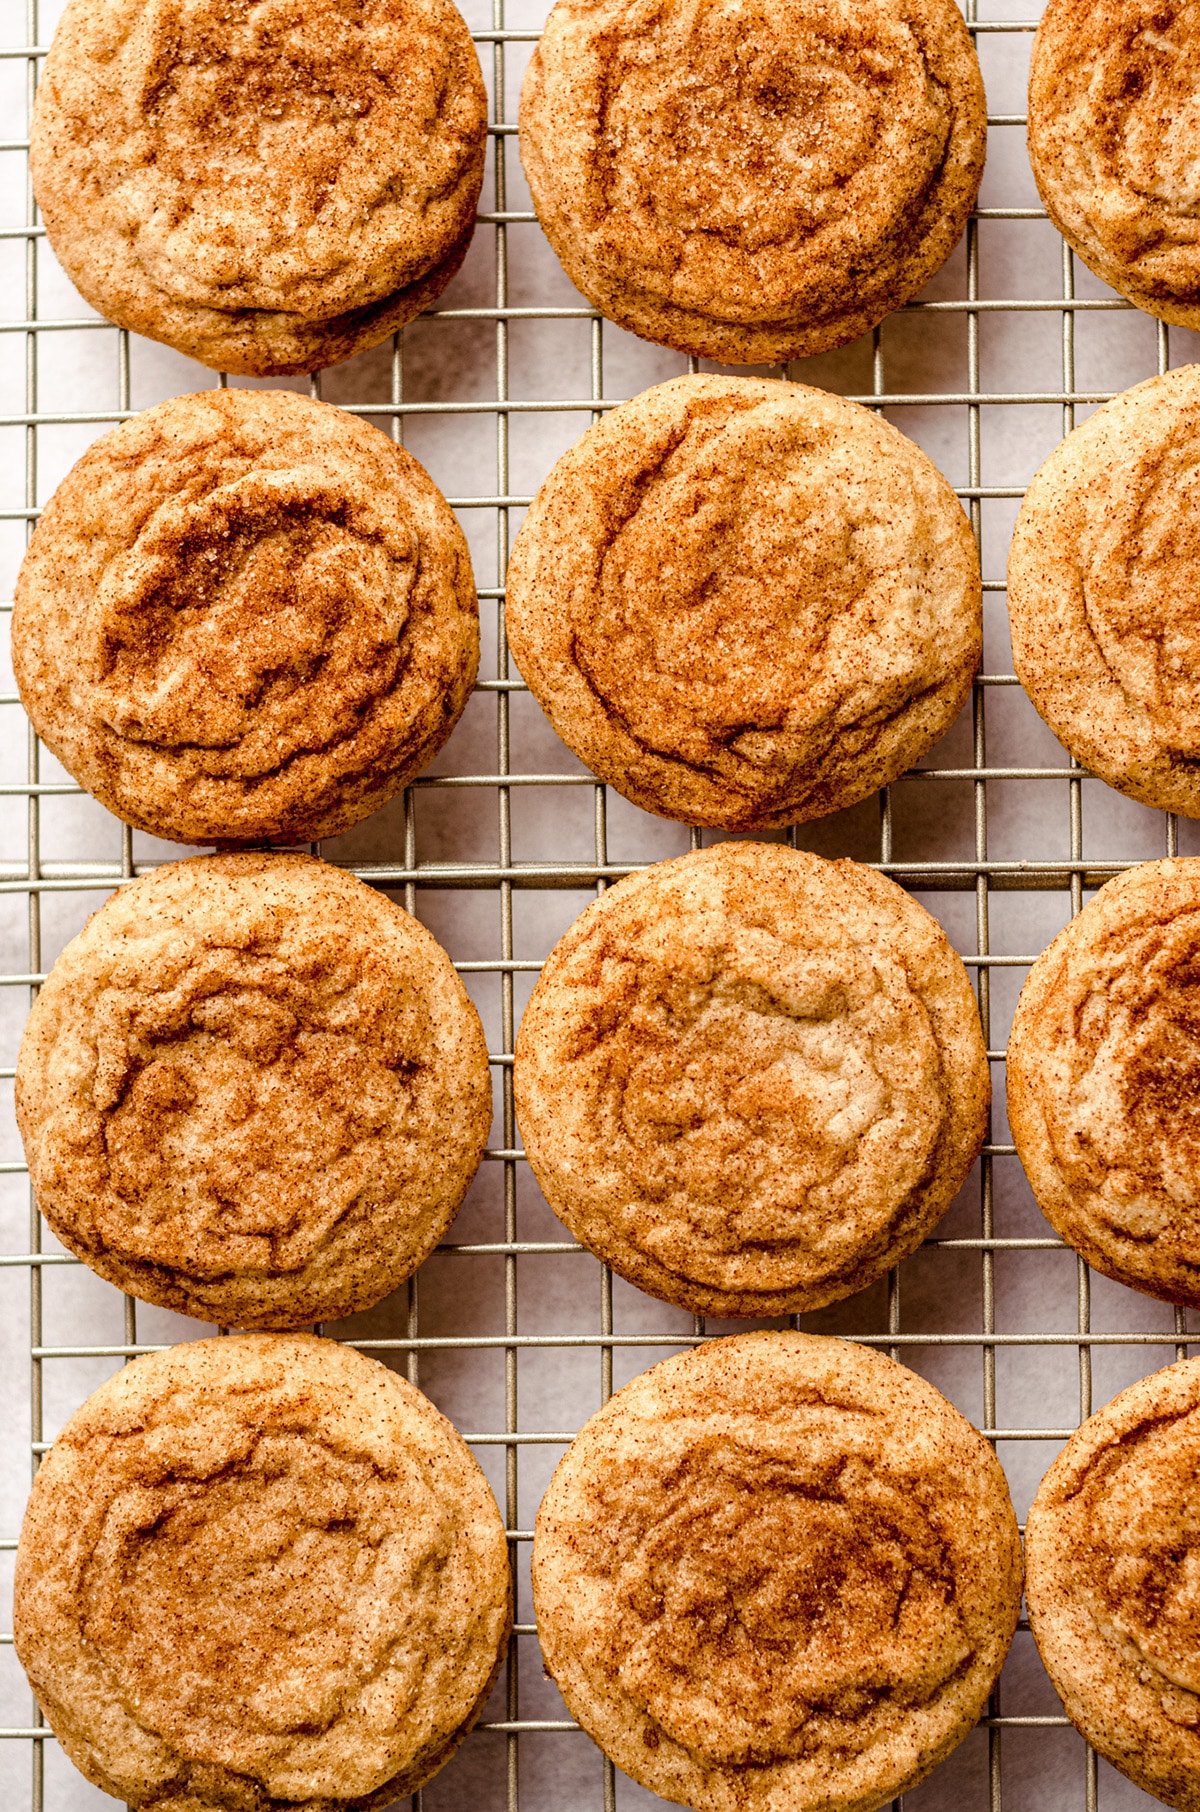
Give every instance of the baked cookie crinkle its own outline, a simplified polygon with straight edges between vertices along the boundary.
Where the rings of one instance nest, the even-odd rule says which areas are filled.
[[[450,1224],[481,1159],[492,1114],[488,1056],[480,1020],[444,951],[421,925],[373,888],[311,856],[245,853],[173,863],[117,891],[59,956],[29,1016],[17,1063],[15,1105],[38,1205],[59,1239],[102,1276],[138,1298],[221,1325],[286,1328],[334,1319],[377,1302],[417,1268]]]
[[[832,813],[890,782],[949,729],[969,693],[981,646],[981,588],[975,542],[953,490],[923,452],[890,424],[855,404],[811,388],[772,380],[695,375],[661,384],[605,415],[560,459],[540,489],[516,539],[508,572],[507,625],[516,663],[560,737],[592,770],[639,806],[660,815],[727,829],[764,829]]]
[[[1008,1052],[1008,1112],[1016,1147],[1039,1206],[1061,1235],[1097,1269],[1120,1282],[1171,1302],[1200,1304],[1200,858],[1142,864],[1107,883],[1033,964],[1014,1018]]]
[[[1195,1484],[1200,1468],[1200,1360],[1190,1359],[1163,1369],[1122,1392],[1075,1433],[1047,1472],[1028,1515],[1026,1534],[1027,1598],[1030,1621],[1043,1662],[1073,1723],[1093,1747],[1144,1791],[1179,1812],[1200,1812],[1200,1627],[1195,1582],[1200,1564],[1200,1522]]]
[[[521,152],[540,222],[573,283],[611,319],[648,339],[726,363],[770,363],[818,352],[853,340],[915,294],[942,265],[959,239],[979,187],[985,151],[986,111],[978,61],[960,12],[949,0],[557,0],[529,66],[519,104]]]
[[[44,508],[18,576],[12,628],[14,668],[22,700],[37,730],[70,773],[105,806],[136,828],[186,844],[304,841],[337,835],[386,803],[442,746],[466,703],[478,666],[478,608],[467,544],[446,501],[418,462],[380,432],[343,410],[286,392],[216,389],[162,403],[103,435],[79,460]]]
[[[982,1710],[1015,1630],[1021,1590],[1020,1540],[1003,1473],[984,1438],[932,1387],[888,1358],[841,1340],[790,1333],[755,1333],[717,1341],[662,1362],[621,1390],[578,1434],[556,1472],[536,1518],[532,1588],[543,1656],[572,1713],[617,1765],[650,1791],[701,1812],[870,1812],[923,1778],[967,1734]]]
[[[169,345],[218,370],[265,375],[314,370],[379,342],[433,301],[461,265],[472,233],[486,150],[486,92],[468,27],[449,0],[161,0],[69,0],[45,62],[34,111],[29,159],[35,190],[52,248],[83,296],[111,321]]]
[[[1161,320],[1200,328],[1200,48],[1200,18],[1191,0],[1049,0],[1034,39],[1029,86],[1029,153],[1039,190],[1051,219],[1091,270],[1118,292]]]
[[[1015,671],[1039,712],[1070,752],[1113,788],[1155,808],[1200,818],[1200,366],[1191,365],[1138,385],[1105,404],[1070,434],[1042,466],[1026,493],[1013,536],[1008,565],[1008,598]]]
[[[894,883],[866,868],[770,844],[726,843],[639,871],[610,887],[571,927],[544,964],[517,1038],[513,1086],[526,1155],[549,1204],[575,1235],[625,1277],[650,1293],[706,1315],[762,1316],[810,1310],[863,1288],[915,1248],[948,1207],[981,1147],[991,1097],[987,1056],[968,974],[934,919]]]
[[[509,1572],[503,1526],[486,1480],[460,1437],[420,1392],[385,1367],[335,1343],[302,1336],[255,1335],[202,1341],[136,1359],[101,1386],[69,1421],[39,1468],[22,1529],[16,1567],[14,1642],[40,1704],[66,1754],[91,1782],[138,1812],[372,1812],[411,1793],[449,1758],[478,1714],[496,1677],[510,1624]]]

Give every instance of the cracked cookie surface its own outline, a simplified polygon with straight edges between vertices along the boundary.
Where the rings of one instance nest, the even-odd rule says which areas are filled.
[[[1029,89],[1029,152],[1038,187],[1051,218],[1089,268],[1137,306],[1169,322],[1200,328],[1200,139],[1200,20],[1188,0],[1050,0],[1034,38]]]
[[[383,1366],[339,1344],[306,1336],[252,1335],[195,1342],[136,1359],[103,1384],[69,1421],[43,1462],[26,1511],[17,1558],[14,1641],[38,1699],[67,1755],[94,1785],[143,1812],[373,1812],[412,1792],[446,1761],[480,1711],[500,1664],[510,1620],[507,1542],[487,1481],[457,1433],[420,1392]]]
[[[808,387],[761,379],[690,376],[659,385],[607,414],[560,459],[540,489],[516,539],[508,572],[507,627],[517,665],[562,740],[602,778],[645,810],[728,829],[760,829],[819,817],[852,803],[893,779],[949,729],[969,691],[981,647],[981,596],[978,561],[968,523],[948,483],[914,443],[867,410]]]
[[[1008,1046],[1008,1113],[1017,1150],[1039,1205],[1058,1232],[1098,1270],[1136,1289],[1170,1301],[1200,1305],[1200,907],[1200,859],[1147,863],[1109,881],[1035,962],[1021,995]]]
[[[44,509],[17,579],[12,657],[21,697],[40,734],[72,775],[107,807],[133,826],[179,842],[305,841],[335,835],[382,806],[433,756],[454,727],[469,694],[478,665],[478,609],[466,540],[440,492],[417,462],[377,430],[337,408],[284,392],[229,389],[172,399],[120,425],[86,451]]]
[[[977,57],[958,9],[942,0],[558,0],[528,68],[520,103],[521,156],[541,224],[573,283],[611,319],[646,338],[725,363],[771,363],[845,344],[917,292],[944,262],[961,235],[982,174],[987,121]]]
[[[985,1047],[966,970],[934,920],[894,883],[850,861],[834,863],[777,845],[727,843],[648,868],[617,882],[580,916],[548,957],[519,1029],[513,1077],[526,1156],[551,1207],[577,1237],[639,1288],[703,1314],[761,1316],[810,1310],[859,1290],[914,1249],[948,1207],[977,1155],[985,1130],[990,1089]]]
[[[1191,1358],[1160,1371],[1122,1392],[1075,1433],[1046,1473],[1029,1513],[1026,1534],[1027,1592],[1030,1620],[1044,1664],[1072,1721],[1095,1748],[1148,1794],[1181,1812],[1200,1810],[1200,1618],[1196,1586],[1200,1571],[1200,1526],[1195,1487],[1200,1465],[1200,1361]]]
[[[1037,710],[1072,754],[1115,789],[1154,807],[1200,818],[1200,373],[1194,364],[1140,384],[1104,405],[1070,434],[1042,466],[1026,493],[1013,536],[1008,567],[1008,598],[1015,669]]]
[[[83,295],[106,317],[222,370],[275,375],[328,365],[382,339],[436,297],[463,260],[473,227],[486,149],[486,93],[469,30],[451,0],[169,0],[150,8],[131,0],[69,0],[39,82],[31,139],[31,172],[52,248]]]
[[[620,1391],[581,1431],[559,1465],[538,1514],[533,1555],[534,1602],[543,1655],[572,1712],[618,1766],[654,1793],[702,1812],[868,1812],[926,1775],[973,1726],[1003,1660],[1017,1620],[1021,1573],[1019,1538],[1003,1474],[986,1442],[934,1388],[888,1359],[844,1341],[791,1333],[755,1333],[713,1342],[658,1364]]]
[[[477,1014],[444,951],[419,923],[367,885],[310,856],[244,853],[170,864],[116,892],[58,958],[30,1014],[17,1064],[16,1109],[39,1207],[59,1238],[99,1274],[137,1297],[223,1326],[290,1327],[330,1320],[375,1303],[417,1268],[450,1224],[480,1161],[492,1115],[487,1050]]]

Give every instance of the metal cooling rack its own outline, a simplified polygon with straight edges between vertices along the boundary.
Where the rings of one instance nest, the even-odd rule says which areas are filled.
[[[511,425],[528,413],[569,419],[570,439],[622,394],[605,395],[605,367],[627,340],[584,305],[515,306],[512,281],[538,232],[532,212],[510,205],[518,66],[538,32],[506,24],[504,0],[493,0],[491,26],[475,33],[493,95],[491,196],[476,244],[492,239],[494,298],[487,306],[454,306],[457,284],[419,332],[449,336],[448,367],[458,335],[494,333],[494,391],[485,397],[414,397],[401,335],[391,348],[389,396],[353,394],[354,365],[334,396],[400,438],[438,417],[484,418],[495,425],[493,489],[449,498],[468,525],[494,524],[494,583],[479,587],[485,623],[494,614],[498,645],[474,708],[494,707],[494,764],[484,771],[454,765],[455,739],[434,771],[409,790],[388,849],[347,864],[421,915],[433,900],[450,923],[463,889],[487,896],[492,954],[458,963],[488,997],[500,1113],[472,1228],[491,1237],[453,1236],[420,1275],[452,1278],[423,1309],[415,1279],[368,1329],[337,1330],[422,1381],[462,1425],[495,1484],[510,1533],[520,1618],[502,1685],[457,1759],[411,1803],[427,1812],[470,1804],[481,1812],[603,1812],[662,1804],[614,1773],[541,1680],[526,1583],[536,1485],[577,1426],[541,1426],[525,1407],[563,1366],[586,1365],[592,1408],[625,1377],[713,1329],[638,1297],[567,1239],[531,1238],[512,1101],[511,1063],[521,977],[540,963],[521,955],[521,902],[567,888],[582,899],[634,865],[613,843],[607,791],[582,772],[526,769],[511,718],[523,685],[510,666],[503,634],[503,571],[515,515],[531,499],[510,484]],[[790,841],[875,862],[938,911],[976,976],[985,1033],[996,1048],[1026,966],[1095,885],[1132,861],[1191,848],[1190,827],[1117,801],[1040,735],[1030,707],[1015,719],[1000,611],[990,623],[988,666],[975,685],[969,723],[872,805],[790,835]],[[999,1446],[1021,1508],[1057,1446],[1091,1409],[1093,1364],[1105,1366],[1096,1400],[1187,1351],[1190,1318],[1093,1278],[1032,1212],[1000,1111],[975,1179],[927,1246],[880,1287],[801,1323],[884,1347],[940,1382]],[[1144,322],[1142,366],[1097,390],[1076,384],[1076,338],[1087,316],[1132,312],[1080,273],[1065,246],[1051,293],[1008,297],[1004,264],[986,257],[999,222],[1045,222],[1040,207],[986,205],[972,217],[961,257],[930,298],[901,311],[842,362],[813,361],[787,374],[842,390],[944,448],[949,423],[963,452],[960,493],[983,545],[986,601],[1003,591],[1003,538],[987,534],[989,505],[1014,510],[1022,484],[984,482],[1004,409],[1054,410],[1053,433],[1019,463],[1026,480],[1077,411],[1172,362],[1167,328]],[[131,412],[132,373],[145,344],[81,312],[39,318],[39,266],[50,262],[27,183],[24,224],[0,227],[0,239],[24,244],[24,275],[0,324],[0,355],[19,345],[25,358],[0,363],[0,429],[24,443],[24,495],[0,522],[31,525],[38,511],[39,437],[58,427],[102,428]],[[1043,1680],[1025,1625],[987,1718],[952,1760],[904,1800],[909,1810],[1118,1809],[1148,1802],[1083,1748]],[[21,971],[0,976],[8,1085],[25,1003],[43,977],[43,918],[61,895],[99,895],[146,866],[127,828],[49,851],[43,803],[79,790],[42,774],[45,760],[12,692],[2,693],[3,719],[21,723],[26,777],[0,782],[0,803],[25,801],[22,838],[0,854],[0,906],[25,952]],[[8,1359],[28,1381],[28,1430],[10,1427],[9,1453],[45,1451],[47,1434],[119,1361],[150,1348],[147,1311],[125,1298],[122,1338],[70,1345],[45,1334],[51,1294],[78,1265],[44,1233],[15,1157],[0,1164],[9,1248],[0,1257],[0,1285],[27,1278],[27,1349],[13,1308]],[[54,1812],[107,1803],[67,1766],[28,1696],[9,1646],[0,1779],[7,1805]],[[510,353],[516,323],[590,322],[589,393],[537,398],[511,394]],[[591,799],[592,853],[563,862],[514,856],[514,805],[524,788],[548,789],[567,819],[582,787]],[[116,409],[67,413],[39,408],[39,379],[53,368],[60,334],[94,335],[98,359],[116,362]],[[1028,390],[985,384],[989,317],[1007,318],[1009,338],[1046,314],[1061,324],[1061,354],[1053,381]],[[423,852],[430,801],[467,788],[491,802],[494,857],[475,860],[456,847]],[[958,389],[907,383],[893,376],[895,334],[907,369],[915,328],[927,348],[953,332]],[[1026,48],[1032,20],[976,18],[977,0],[966,4],[983,62],[1015,38]],[[38,0],[28,0],[24,43],[0,47],[0,71],[23,64],[30,101],[40,61]],[[1015,812],[1049,853],[995,853],[998,823],[1008,842]],[[540,1267],[570,1264],[572,1281],[545,1300]],[[992,114],[992,158],[1005,131],[1023,132],[1022,113]],[[988,713],[999,714],[1007,762],[988,761]],[[594,1310],[559,1314],[562,1329],[527,1330],[566,1301]],[[1036,895],[1036,909],[1006,921],[1004,907]],[[0,152],[22,159],[24,137],[0,141]],[[189,367],[182,390],[209,380]],[[16,1521],[0,1543],[11,1560]],[[181,1321],[171,1338],[201,1332]]]

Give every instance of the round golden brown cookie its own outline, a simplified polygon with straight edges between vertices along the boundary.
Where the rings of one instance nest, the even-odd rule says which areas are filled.
[[[858,1291],[914,1249],[948,1207],[981,1147],[990,1097],[989,1069],[975,1002],[963,964],[929,914],[890,880],[850,861],[831,862],[777,845],[728,843],[644,869],[613,885],[580,916],[548,957],[520,1026],[513,1083],[526,1154],[551,1207],[577,1237],[626,1278],[652,1294],[707,1315],[767,1316],[811,1309]]]
[[[18,578],[12,632],[16,683],[36,729],[71,774],[113,812],[137,828],[184,843],[304,841],[335,835],[379,808],[427,763],[449,735],[470,693],[478,663],[478,609],[467,545],[451,510],[422,467],[382,433],[342,410],[285,392],[229,389],[173,399],[125,422],[92,444],[42,511]]]
[[[1200,1812],[1200,1623],[1195,1582],[1200,1564],[1200,1512],[1195,1485],[1200,1469],[1200,1359],[1170,1366],[1126,1389],[1075,1433],[1046,1474],[1028,1516],[1026,1532],[1027,1598],[1030,1621],[1043,1661],[1071,1719],[1090,1744],[1147,1793],[1181,1812]]]
[[[974,47],[953,0],[587,0],[557,0],[529,67],[520,102],[520,150],[540,222],[573,283],[612,320],[650,340],[727,363],[768,363],[812,354],[853,340],[915,294],[946,260],[962,233],[983,173],[986,129],[984,91]]]
[[[935,1388],[891,1360],[845,1341],[792,1333],[753,1333],[715,1342],[662,1362],[621,1390],[579,1433],[557,1470],[537,1516],[533,1558],[534,1601],[543,1656],[572,1713],[622,1770],[669,1801],[714,1812],[869,1812],[922,1779],[967,1734],[983,1708],[1016,1626],[1021,1584],[1021,1545],[1003,1473],[987,1443]]]
[[[1109,881],[1034,963],[1021,995],[1009,1040],[1007,1070],[1008,1114],[1017,1150],[1039,1206],[1058,1232],[1095,1268],[1118,1281],[1165,1300],[1200,1306],[1200,858],[1146,863]]]
[[[969,692],[981,648],[981,594],[978,559],[967,520],[947,482],[920,449],[887,422],[852,403],[807,387],[761,379],[690,375],[655,387],[603,417],[560,459],[539,491],[516,539],[508,575],[507,627],[518,666],[561,739],[603,779],[647,811],[725,829],[760,829],[819,817],[856,801],[894,779],[950,727]]]
[[[1111,400],[1072,432],[1043,465],[1026,493],[1010,549],[1007,590],[1016,672],[1040,714],[1071,753],[1115,789],[1153,807],[1200,817],[1200,420],[1200,366],[1192,365],[1145,382]]]
[[[65,1753],[93,1784],[142,1812],[370,1812],[410,1794],[448,1759],[477,1716],[497,1675],[511,1619],[505,1531],[485,1478],[458,1434],[421,1393],[388,1369],[346,1347],[304,1336],[258,1335],[200,1341],[136,1359],[101,1386],[69,1421],[39,1469],[24,1520],[17,1559],[13,1638],[36,1695]]]
[[[173,863],[117,891],[64,950],[40,992],[26,1027],[17,1065],[16,1109],[38,1204],[57,1236],[99,1274],[137,1297],[220,1325],[280,1328],[333,1319],[377,1302],[418,1267],[447,1228],[480,1162],[492,1114],[488,1059],[480,1020],[444,951],[418,922],[366,884],[310,856],[246,853]]]
[[[487,101],[468,27],[450,0],[165,0],[150,8],[135,0],[68,0],[38,86],[30,150],[32,179],[52,247],[79,291],[106,317],[218,369],[266,375],[312,370],[379,342],[438,295],[466,255],[483,175]]]
[[[1052,220],[1089,268],[1117,291],[1158,318],[1196,328],[1200,325],[1200,16],[1191,0],[1049,0],[1033,43],[1028,112],[1029,153],[1041,197]]]

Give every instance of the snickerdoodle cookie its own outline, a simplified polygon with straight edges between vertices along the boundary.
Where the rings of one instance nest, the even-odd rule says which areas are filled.
[[[1044,464],[1028,489],[1011,544],[1007,583],[1016,673],[1042,717],[1071,753],[1115,789],[1151,806],[1200,818],[1200,366],[1188,366],[1139,385],[1113,399],[1072,432]]]
[[[1009,1646],[1019,1611],[1021,1568],[1018,1532],[1003,1473],[987,1443],[934,1387],[885,1357],[844,1341],[789,1333],[753,1333],[715,1342],[662,1362],[621,1390],[579,1433],[555,1474],[537,1517],[533,1561],[534,1600],[543,1655],[573,1714],[620,1768],[654,1793],[704,1812],[868,1812],[915,1784],[952,1750],[977,1720]]]
[[[1200,16],[1191,0],[1049,0],[1034,40],[1029,87],[1029,152],[1038,187],[1051,219],[1091,270],[1142,309],[1169,322],[1200,328]]]
[[[853,340],[915,294],[942,265],[959,239],[977,193],[985,157],[986,111],[978,61],[960,12],[949,0],[557,0],[529,67],[519,104],[521,153],[540,222],[573,283],[610,318],[647,339],[727,363],[769,363],[818,352]]]
[[[292,1327],[337,1317],[376,1302],[416,1269],[448,1226],[480,1162],[492,1113],[487,1050],[477,1014],[445,953],[426,930],[382,894],[311,856],[246,853],[173,863],[117,891],[60,955],[34,1005],[18,1057],[15,1106],[39,1206],[58,1237],[99,1274],[136,1296],[222,1325]]]
[[[1200,859],[1151,862],[1113,878],[1036,960],[1020,997],[1008,1048],[1008,1113],[1017,1150],[1039,1206],[1060,1234],[1097,1269],[1123,1283],[1169,1301],[1200,1305]]]
[[[226,0],[68,0],[38,88],[29,155],[35,190],[52,247],[79,290],[104,316],[218,369],[264,375],[313,370],[379,342],[436,297],[462,263],[473,227],[486,147],[486,96],[470,31],[450,0]]]
[[[850,861],[831,862],[777,845],[728,843],[644,869],[615,884],[581,915],[548,957],[520,1027],[514,1077],[518,1117],[533,1172],[555,1212],[582,1242],[647,1292],[699,1312],[724,1316],[763,1316],[812,1309],[858,1290],[914,1249],[949,1205],[981,1147],[990,1095],[988,1064],[975,1002],[963,964],[929,914],[890,880]]]
[[[1200,1569],[1200,1359],[1170,1366],[1126,1389],[1078,1430],[1047,1472],[1028,1515],[1026,1534],[1027,1597],[1030,1620],[1043,1661],[1073,1723],[1096,1749],[1147,1793],[1181,1812],[1200,1812],[1200,1619],[1196,1584]]]
[[[561,458],[541,487],[516,540],[508,576],[508,630],[518,666],[561,738],[600,776],[646,811],[727,829],[759,829],[818,817],[855,802],[895,778],[950,727],[970,690],[981,647],[981,594],[978,560],[967,520],[948,483],[921,450],[878,415],[815,389],[763,379],[688,376],[655,387],[603,417]]]
[[[107,1381],[69,1421],[40,1468],[26,1512],[17,1558],[14,1634],[18,1653],[60,1745],[91,1783],[142,1812],[374,1812],[411,1793],[449,1758],[480,1711],[499,1667],[511,1616],[505,1532],[486,1480],[459,1435],[420,1392],[380,1364],[345,1347],[303,1336],[258,1335],[200,1341],[136,1359]]]
[[[431,758],[449,734],[469,695],[478,664],[478,608],[466,540],[443,497],[421,466],[386,436],[345,411],[285,392],[216,390],[170,400],[120,425],[91,446],[47,503],[18,576],[12,632],[17,685],[35,728],[74,777],[112,811],[134,826],[181,843],[302,841],[335,835],[382,806]]]

